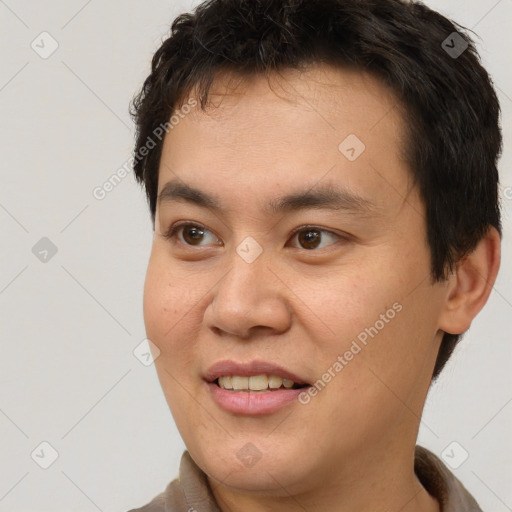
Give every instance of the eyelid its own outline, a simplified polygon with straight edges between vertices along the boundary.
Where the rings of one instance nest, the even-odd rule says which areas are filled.
[[[354,240],[354,237],[347,233],[340,233],[317,225],[305,224],[297,227],[293,229],[288,240],[292,240],[299,232],[310,230],[316,230],[334,236],[340,241],[350,242]],[[219,240],[219,245],[222,246],[223,244],[214,232],[202,224],[193,221],[183,220],[184,221],[179,221],[172,225],[170,227],[162,236],[167,239],[172,239],[176,237],[177,232],[181,227],[190,226],[209,232]],[[336,242],[323,248],[310,250],[295,246],[291,248],[303,250],[308,253],[320,252],[324,249],[337,245]],[[203,247],[204,248],[209,246],[196,245],[198,246],[186,244],[178,240],[177,243],[191,249]]]
[[[339,243],[340,240],[347,242],[354,239],[347,233],[340,233],[333,230],[322,227],[317,225],[302,225],[296,228],[292,231],[290,236],[290,240],[294,238],[299,232],[310,230],[314,230],[331,235],[337,238]],[[304,249],[300,247],[293,247],[304,250],[307,253],[311,253],[320,252],[324,249],[337,245],[336,242],[321,249],[315,250],[316,249],[310,250]]]
[[[162,236],[167,239],[173,239],[177,233],[178,229],[182,227],[189,226],[201,229],[202,230],[211,233],[219,240],[216,234],[205,226],[201,224],[194,221],[189,221],[183,220],[185,221],[179,221],[172,225],[170,227]],[[187,247],[205,247],[203,246],[196,246],[185,244],[178,242]],[[218,245],[223,245],[221,241]]]

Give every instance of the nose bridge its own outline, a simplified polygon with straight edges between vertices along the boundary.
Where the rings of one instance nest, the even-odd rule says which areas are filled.
[[[250,311],[254,312],[258,305],[263,300],[274,297],[277,291],[269,282],[268,275],[269,274],[267,258],[261,253],[256,256],[255,248],[250,243],[242,242],[233,254],[230,263],[230,270],[223,281],[222,279],[216,295],[217,303],[222,303],[222,307],[228,310],[239,311],[245,315]]]
[[[230,263],[230,269],[220,282],[214,293],[211,308],[211,314],[208,319],[210,326],[234,334],[245,337],[252,327],[266,327],[276,330],[285,330],[289,324],[289,314],[285,295],[282,288],[282,284],[269,269],[269,261],[267,255],[263,253],[263,248],[254,240],[249,238],[242,241],[233,253]]]

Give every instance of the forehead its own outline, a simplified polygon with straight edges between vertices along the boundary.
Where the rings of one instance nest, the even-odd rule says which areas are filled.
[[[403,199],[409,189],[409,173],[402,155],[405,127],[400,104],[390,90],[371,75],[356,71],[317,66],[306,71],[290,70],[270,77],[260,76],[243,77],[232,74],[219,75],[211,87],[205,111],[198,106],[189,113],[180,115],[180,120],[165,138],[160,167],[159,193],[169,180],[177,178],[204,190],[216,191],[229,190],[228,184],[238,187],[238,195],[232,200],[246,201],[248,191],[255,200],[261,188],[265,195],[287,191],[299,184],[312,187],[325,179],[342,184],[345,188],[361,196],[370,196],[378,204],[382,199],[382,189],[392,187]]]
[[[205,123],[208,118],[212,124],[216,123],[240,121],[248,112],[254,115],[250,118],[245,118],[249,125],[259,121],[258,113],[270,120],[280,119],[284,111],[288,115],[305,116],[307,121],[311,123],[311,128],[320,131],[327,128],[334,130],[338,129],[340,120],[356,129],[372,130],[386,118],[386,130],[392,126],[399,131],[402,127],[405,110],[392,89],[379,78],[370,73],[359,70],[316,64],[302,70],[288,69],[278,72],[274,72],[268,76],[262,74],[242,75],[232,72],[218,72],[208,92],[205,109],[197,108],[191,112],[190,119]],[[192,90],[189,96],[198,98],[198,88]],[[319,126],[322,121],[326,126]]]

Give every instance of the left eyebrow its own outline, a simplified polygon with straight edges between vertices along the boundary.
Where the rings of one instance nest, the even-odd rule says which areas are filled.
[[[317,186],[312,190],[308,190],[290,194],[270,201],[268,209],[274,214],[279,214],[313,208],[316,209],[341,210],[356,213],[369,213],[374,207],[372,202],[346,189],[342,189],[336,188],[330,185]]]
[[[346,189],[340,189],[328,184],[315,186],[314,189],[296,192],[269,201],[266,211],[274,215],[309,209],[341,210],[354,213],[367,214],[376,207],[372,202]],[[175,180],[167,183],[162,189],[158,196],[158,204],[176,201],[184,201],[221,213],[224,209],[219,199],[187,184]]]

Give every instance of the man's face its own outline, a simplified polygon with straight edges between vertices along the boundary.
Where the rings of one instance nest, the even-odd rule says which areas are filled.
[[[161,385],[179,430],[192,457],[210,477],[233,489],[274,490],[276,494],[304,490],[342,478],[361,479],[378,460],[409,461],[441,336],[438,323],[447,288],[432,284],[423,205],[400,150],[405,130],[394,97],[370,76],[324,67],[304,73],[287,72],[270,87],[264,76],[227,91],[219,80],[211,97],[213,106],[205,112],[197,108],[182,117],[166,137],[161,160],[158,191],[167,190],[157,205],[154,242],[146,276],[144,311],[147,336],[161,351],[155,362]],[[186,185],[216,200],[219,206],[202,205],[182,188]],[[278,377],[292,377],[303,389],[284,389]],[[221,389],[217,376],[223,385],[244,388],[240,390]],[[179,222],[174,238],[164,236]],[[268,385],[282,388],[246,391]],[[248,377],[266,374],[270,379]]]

